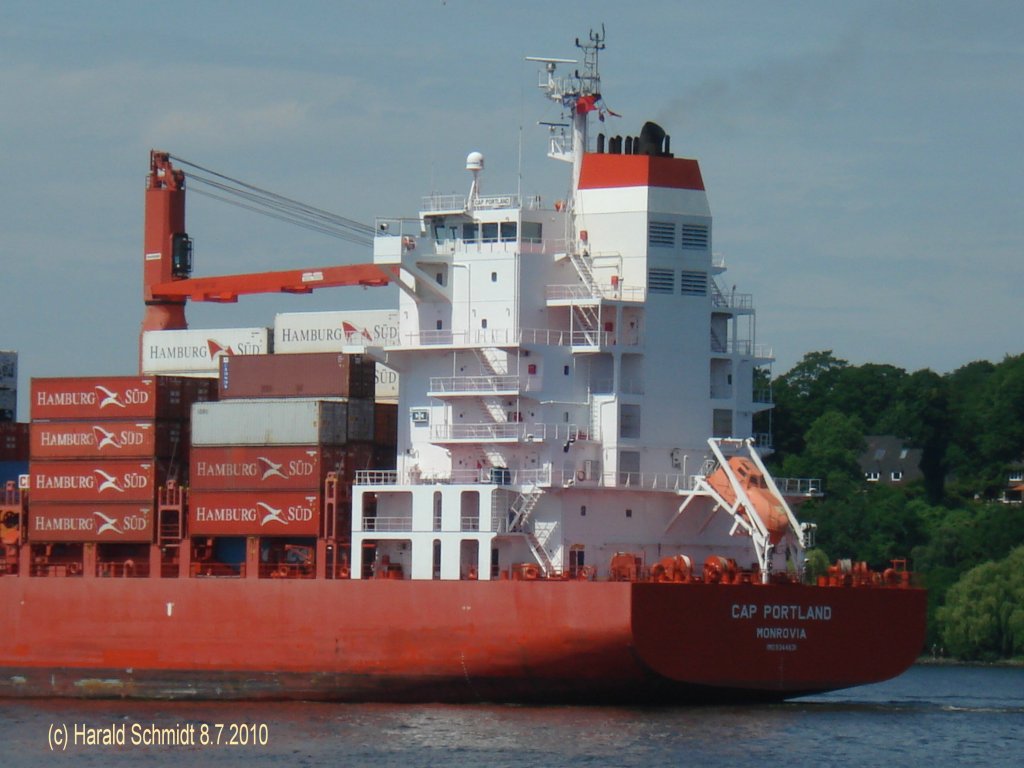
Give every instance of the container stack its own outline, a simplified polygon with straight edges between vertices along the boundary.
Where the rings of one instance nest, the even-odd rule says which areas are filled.
[[[17,481],[19,477],[28,472],[28,440],[29,436],[28,423],[17,423],[17,352],[0,351],[0,490],[9,481]]]
[[[196,536],[229,536],[318,537],[333,527],[324,525],[325,480],[330,472],[338,473],[338,500],[346,510],[355,469],[371,467],[374,457],[374,364],[360,355],[320,354],[228,356],[221,360],[218,402],[195,405],[192,416],[191,486],[189,500],[189,532]]]
[[[188,418],[193,403],[216,398],[216,383],[210,379],[163,377],[96,377],[32,379],[28,537],[32,542],[152,542],[154,537],[156,492],[170,480],[187,482],[189,438]]]
[[[280,355],[290,355],[312,353],[339,352],[350,346],[388,347],[399,343],[399,314],[397,310],[343,310],[339,311],[281,313],[276,315],[273,333],[273,351]],[[379,404],[383,402],[398,403],[399,376],[395,371],[377,362],[375,366],[375,401]]]
[[[17,353],[12,351],[0,351],[0,424],[12,423],[17,422]]]

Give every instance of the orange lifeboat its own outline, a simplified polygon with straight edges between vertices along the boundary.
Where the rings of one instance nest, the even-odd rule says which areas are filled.
[[[745,457],[735,456],[728,459],[729,466],[740,482],[754,510],[748,510],[743,507],[738,511],[748,519],[751,512],[757,516],[768,532],[771,543],[776,544],[783,538],[789,526],[789,519],[784,508],[778,499],[774,497],[768,486],[763,474],[753,461]],[[730,505],[736,502],[736,494],[724,469],[720,467],[707,478],[708,484]]]

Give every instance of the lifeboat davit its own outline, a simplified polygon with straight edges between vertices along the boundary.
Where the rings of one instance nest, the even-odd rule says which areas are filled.
[[[776,544],[782,539],[789,527],[789,518],[780,500],[775,497],[769,488],[764,475],[750,458],[735,456],[728,459],[729,467],[740,483],[753,509],[748,509],[745,503],[738,511],[749,520],[751,513],[757,516],[767,531],[772,544]],[[727,502],[731,505],[735,503],[737,495],[724,468],[719,467],[707,479],[708,484]]]

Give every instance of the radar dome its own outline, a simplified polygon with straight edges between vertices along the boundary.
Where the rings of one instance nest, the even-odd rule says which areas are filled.
[[[483,169],[484,165],[484,157],[482,153],[477,151],[469,153],[466,160],[466,170],[473,171],[479,171]]]

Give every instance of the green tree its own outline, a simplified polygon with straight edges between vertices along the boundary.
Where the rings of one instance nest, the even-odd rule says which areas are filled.
[[[828,395],[838,374],[850,364],[846,361],[835,357],[830,350],[808,353],[789,371],[776,379],[772,386],[775,406],[773,414],[774,442],[781,457],[799,454],[804,448],[803,437],[815,419],[824,413]]]
[[[969,660],[992,660],[1024,653],[1024,546],[1015,548],[1004,560],[987,562],[968,571],[948,592],[946,604],[937,611],[945,647],[956,657]]]

